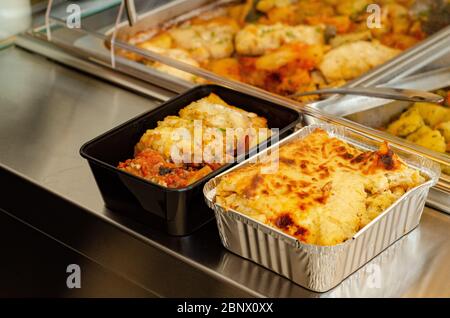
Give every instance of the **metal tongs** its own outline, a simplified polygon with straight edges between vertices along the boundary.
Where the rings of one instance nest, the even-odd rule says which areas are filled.
[[[136,11],[135,4],[134,0],[125,0],[125,6],[129,24],[131,26],[135,25],[137,21],[138,20]]]
[[[296,97],[314,95],[334,94],[355,95],[374,97],[386,99],[419,102],[441,103],[445,100],[443,97],[437,94],[419,90],[418,90],[384,87],[352,87],[348,88],[332,88],[296,93],[288,96],[291,97]]]

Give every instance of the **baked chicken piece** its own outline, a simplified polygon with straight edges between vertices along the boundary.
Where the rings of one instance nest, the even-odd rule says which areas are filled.
[[[290,26],[279,23],[271,25],[255,24],[250,24],[246,26],[236,34],[235,44],[237,53],[252,56],[261,55],[271,50],[276,49],[286,44],[295,43],[302,43],[312,45],[324,44],[323,28],[315,26],[302,25]]]
[[[218,18],[206,21],[205,21],[200,24],[185,24],[169,30],[168,32],[173,39],[175,45],[188,51],[193,59],[201,63],[209,61],[207,60],[225,58],[231,56],[234,51],[234,44],[233,42],[235,33],[238,31],[238,26],[237,22],[231,19],[223,18]]]
[[[337,47],[327,52],[319,66],[320,71],[321,71],[329,83],[341,80],[350,80],[359,76],[373,68],[391,59],[395,56],[400,53],[401,50],[393,49],[376,42],[362,41],[350,42]]]

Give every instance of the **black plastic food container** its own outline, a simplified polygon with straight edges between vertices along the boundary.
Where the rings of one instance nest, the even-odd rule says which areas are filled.
[[[164,227],[167,232],[172,235],[186,235],[192,232],[213,218],[214,214],[206,205],[203,196],[202,190],[206,181],[232,166],[234,164],[228,164],[224,166],[185,188],[177,189],[167,188],[143,179],[116,168],[119,162],[133,157],[135,145],[147,129],[155,128],[158,121],[162,120],[169,115],[177,115],[180,110],[195,101],[214,93],[221,97],[227,103],[266,118],[269,128],[278,128],[280,139],[293,131],[296,124],[300,122],[301,116],[297,111],[283,106],[217,85],[202,85],[194,88],[166,102],[154,110],[140,115],[88,142],[82,146],[80,152],[81,156],[87,159],[105,203],[106,207],[118,213],[122,213],[136,221],[158,227]]]

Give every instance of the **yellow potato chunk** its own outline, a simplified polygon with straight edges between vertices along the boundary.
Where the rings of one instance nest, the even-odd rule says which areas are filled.
[[[438,124],[442,122],[450,121],[450,109],[436,104],[423,102],[416,102],[412,108],[413,109],[417,109],[426,124],[434,128]]]
[[[407,140],[424,147],[438,152],[446,152],[446,143],[444,138],[438,130],[434,130],[427,126],[424,126],[406,138]]]
[[[425,125],[423,120],[420,115],[418,110],[409,110],[402,115],[399,119],[393,122],[388,126],[387,131],[388,132],[396,136],[404,137],[414,132]]]
[[[436,128],[436,129],[440,131],[440,132],[444,137],[447,143],[450,143],[450,121],[446,121],[448,122],[443,122],[437,125]]]

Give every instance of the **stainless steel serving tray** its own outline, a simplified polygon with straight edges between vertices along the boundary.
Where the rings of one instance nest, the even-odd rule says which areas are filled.
[[[337,116],[342,116],[347,119],[365,126],[384,139],[404,146],[410,148],[420,155],[425,156],[438,163],[444,165],[450,169],[450,156],[446,154],[436,152],[412,143],[406,140],[376,129],[380,127],[385,126],[402,113],[406,108],[410,107],[412,103],[399,101],[394,102],[389,100],[360,97],[352,97],[348,96],[337,99],[315,103],[312,106]],[[450,87],[450,66],[419,74],[381,85],[385,86],[401,88],[420,89],[430,91],[446,87]],[[445,212],[450,213],[450,175],[442,173],[438,185],[429,192],[428,204]],[[312,116],[307,118],[308,123],[316,122]],[[369,106],[374,108],[367,109]]]
[[[437,181],[439,177],[439,166],[432,161],[416,155],[402,151],[393,147],[394,151],[412,168],[420,171],[429,177],[428,181],[410,190],[346,242],[333,246],[318,246],[303,243],[279,230],[264,224],[234,210],[227,210],[215,203],[215,190],[222,177],[228,173],[254,162],[255,158],[251,158],[210,180],[204,187],[204,193],[207,204],[214,210],[222,243],[229,250],[243,257],[251,260],[289,279],[302,286],[315,291],[324,292],[336,286],[346,278],[404,235],[414,229],[419,223],[428,191]],[[331,135],[343,140],[361,149],[376,149],[378,142],[344,127],[331,125],[315,124],[303,128],[256,156],[258,158],[292,140],[303,138],[319,127],[325,130]]]
[[[237,2],[235,1],[189,0],[178,0],[138,15],[139,22],[131,27],[127,22],[119,23],[117,29],[112,25],[99,31],[107,37],[106,41],[97,37],[88,36],[81,38],[73,44],[78,47],[95,53],[103,62],[110,63],[110,57],[106,44],[115,30],[118,41],[124,40],[140,31],[147,30],[163,25],[168,25],[191,18],[209,9],[213,6],[223,3]],[[411,48],[403,52],[395,58],[379,66],[344,85],[349,87],[359,85],[367,86],[386,82],[397,77],[412,73],[444,55],[450,51],[450,25]],[[149,70],[153,83],[178,92],[184,91],[195,84],[155,70]],[[205,78],[226,85],[229,80],[200,68],[194,67],[163,57],[163,63]],[[133,74],[133,69],[142,70],[144,66],[140,63],[117,56],[117,62],[125,65],[121,67]],[[142,52],[131,45],[127,45],[127,49],[138,54]],[[151,52],[145,58],[157,57],[158,54]]]

